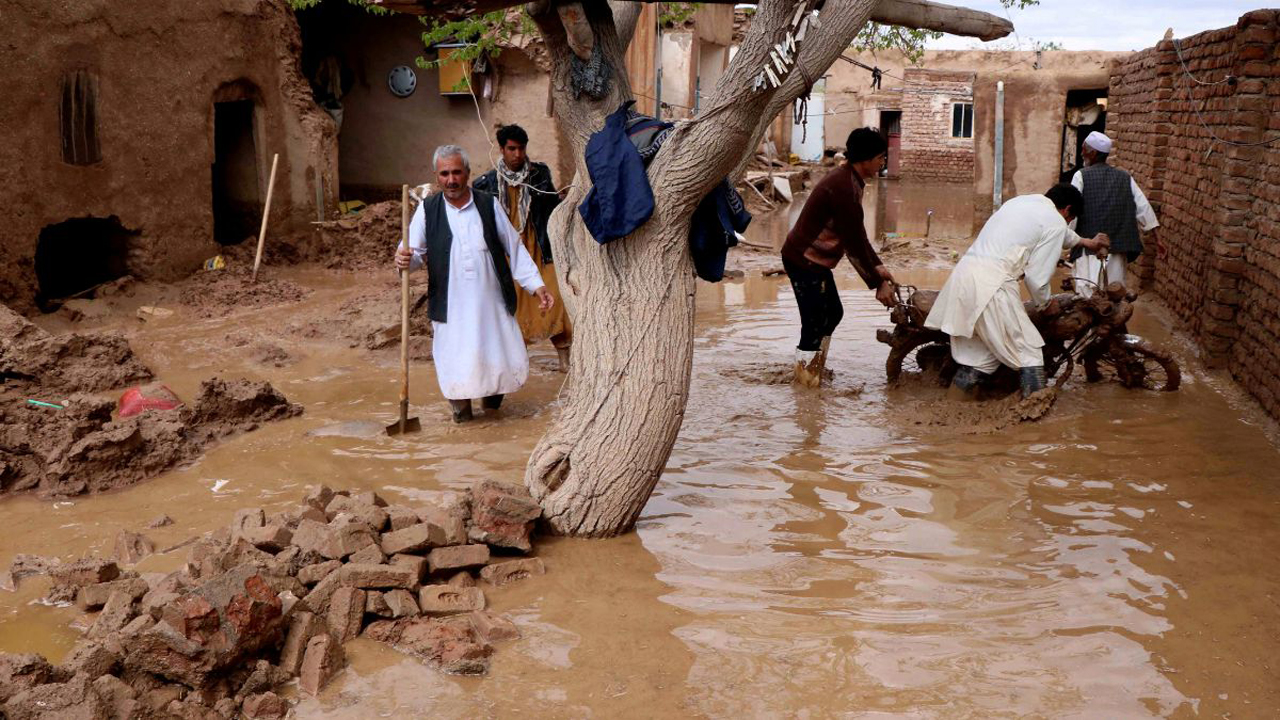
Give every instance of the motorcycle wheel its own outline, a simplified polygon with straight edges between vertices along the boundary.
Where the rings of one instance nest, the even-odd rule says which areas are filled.
[[[955,372],[955,364],[950,355],[950,343],[940,342],[928,337],[913,340],[892,349],[886,361],[886,373],[889,384],[894,384],[899,380],[903,371],[936,375],[939,385],[947,386]]]
[[[1181,376],[1180,367],[1171,354],[1134,335],[1125,335],[1105,353],[1098,357],[1084,357],[1088,377],[1112,377],[1127,388],[1167,392],[1176,391],[1180,385]]]

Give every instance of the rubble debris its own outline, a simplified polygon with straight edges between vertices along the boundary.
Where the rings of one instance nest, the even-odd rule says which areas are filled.
[[[128,531],[121,531],[117,536],[115,543],[115,559],[126,565],[133,565],[155,552],[155,544],[143,535]]]
[[[146,526],[149,529],[155,529],[171,525],[175,522],[167,515],[162,514],[149,522]]]
[[[495,586],[500,586],[531,577],[545,574],[545,568],[540,558],[523,558],[491,564],[481,569],[480,574],[482,579]]]
[[[179,571],[141,575],[120,567],[146,538],[126,530],[117,539],[117,561],[89,558],[66,562],[29,555],[16,557],[8,572],[14,579],[42,573],[53,578],[51,595],[94,613],[86,635],[56,668],[38,655],[0,654],[0,702],[6,717],[35,718],[52,707],[59,717],[119,718],[151,716],[285,718],[291,711],[290,702],[276,691],[296,676],[302,694],[316,695],[346,665],[343,643],[360,636],[390,645],[444,672],[475,675],[487,672],[495,644],[520,637],[512,620],[486,610],[485,592],[476,585],[476,571],[493,587],[544,573],[539,558],[493,555],[521,542],[532,548],[526,525],[532,512],[518,488],[485,482],[470,495],[409,513],[375,495],[316,488],[296,507],[268,514],[258,507],[237,511],[230,525],[187,541],[187,564]],[[456,533],[427,518],[462,525]],[[470,534],[489,536],[491,543],[470,542]],[[470,508],[485,512],[484,518],[472,518]]]
[[[526,552],[531,550],[530,536],[536,519],[541,516],[541,509],[524,487],[485,480],[470,488],[470,503],[472,511],[468,532],[472,541],[510,548]]]

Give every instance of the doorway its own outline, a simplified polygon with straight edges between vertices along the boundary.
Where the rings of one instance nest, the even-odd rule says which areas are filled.
[[[884,175],[889,178],[895,178],[899,177],[901,145],[901,126],[902,110],[881,110],[880,115],[880,130],[886,141],[887,147]]]
[[[1081,150],[1085,138],[1093,131],[1105,132],[1108,96],[1108,88],[1072,90],[1067,92],[1065,113],[1062,134],[1062,147],[1059,182],[1069,182],[1074,173],[1082,167]]]
[[[212,170],[214,237],[217,242],[224,245],[237,244],[255,235],[263,204],[260,191],[257,150],[254,131],[255,103],[250,99],[214,103],[214,146],[215,154]]]

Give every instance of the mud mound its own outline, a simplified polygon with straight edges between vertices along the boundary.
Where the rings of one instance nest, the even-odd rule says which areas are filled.
[[[388,285],[385,289],[370,290],[343,303],[333,316],[308,321],[292,328],[296,335],[311,339],[338,339],[346,342],[349,347],[361,347],[372,350],[398,345],[401,336],[400,317],[400,297],[397,290]],[[416,294],[410,307],[410,338],[428,338],[432,336],[432,326],[428,314],[425,290]]]
[[[250,359],[259,364],[282,368],[295,363],[298,359],[295,355],[279,345],[264,342],[254,345],[250,351]]]
[[[194,434],[203,435],[207,442],[255,429],[262,423],[295,417],[302,413],[302,406],[288,402],[287,398],[268,383],[261,381],[256,382],[243,379],[228,381],[216,378],[203,382],[197,400],[189,410],[184,410],[183,421]]]
[[[329,268],[351,270],[388,266],[397,245],[401,240],[401,203],[397,201],[388,201],[367,206],[358,214],[319,226],[316,242],[305,251],[310,259],[324,264]]]
[[[105,333],[50,335],[8,308],[0,305],[0,378],[8,387],[48,393],[95,392],[116,388],[152,379],[152,373],[134,354],[128,343],[122,336]]]
[[[1016,393],[1000,400],[970,401],[936,398],[894,402],[894,416],[909,425],[950,428],[963,434],[990,434],[1025,421],[1036,421],[1047,415],[1056,400],[1057,392],[1055,388],[1047,388],[1032,395],[1024,400]]]
[[[112,421],[113,402],[82,394],[73,395],[63,410],[31,406],[13,393],[0,394],[0,493],[34,490],[46,497],[71,496],[128,486],[198,457],[209,444],[232,435],[256,429],[261,423],[295,416],[303,412],[300,406],[291,403],[267,383],[242,380],[228,382],[216,379],[205,382],[195,404],[167,411],[151,411],[129,418]]]
[[[287,280],[270,277],[260,272],[258,282],[252,282],[251,263],[232,265],[218,271],[201,271],[178,284],[179,302],[193,309],[196,315],[203,318],[221,317],[237,310],[296,302],[307,296],[311,291]]]

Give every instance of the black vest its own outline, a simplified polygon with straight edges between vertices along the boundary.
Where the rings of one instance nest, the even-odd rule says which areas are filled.
[[[1131,261],[1143,251],[1136,218],[1136,208],[1129,173],[1101,162],[1082,169],[1084,187],[1082,193],[1085,202],[1077,226],[1077,233],[1082,237],[1091,238],[1101,231],[1109,236],[1111,243],[1110,252],[1126,254]],[[1073,259],[1079,255],[1078,247],[1072,254]]]
[[[431,320],[442,323],[447,322],[448,288],[451,249],[453,237],[447,220],[444,193],[437,193],[427,198],[423,205],[424,231],[428,277],[428,313]],[[474,204],[481,218],[485,243],[488,249],[506,308],[510,314],[515,315],[517,298],[508,258],[496,227],[494,198],[489,194],[473,190],[472,195]]]

